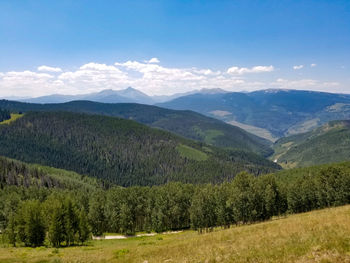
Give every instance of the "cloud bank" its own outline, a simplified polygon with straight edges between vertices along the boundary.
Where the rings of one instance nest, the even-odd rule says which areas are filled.
[[[75,70],[65,70],[57,67],[43,66],[38,67],[36,71],[18,71],[0,72],[0,97],[13,96],[32,97],[53,94],[80,94],[100,91],[106,89],[113,89],[117,90],[124,89],[130,86],[150,95],[168,95],[181,92],[187,92],[192,90],[220,88],[230,91],[249,91],[274,87],[278,88],[315,89],[338,86],[338,83],[324,83],[314,80],[292,80],[280,79],[268,81],[257,81],[252,78],[253,75],[269,74],[276,69],[271,65],[267,66],[254,66],[250,68],[234,66],[230,67],[226,70],[222,71],[204,68],[183,68],[165,67],[161,65],[159,59],[155,58],[143,62],[135,61],[117,62],[111,65],[93,62],[82,65]]]
[[[36,69],[39,71],[48,72],[62,72],[62,69],[57,67],[53,67],[42,65],[44,66],[40,66]]]

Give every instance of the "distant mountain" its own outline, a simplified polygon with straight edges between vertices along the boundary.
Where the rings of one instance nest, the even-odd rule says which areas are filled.
[[[129,87],[129,88],[122,90],[104,90],[100,92],[87,94],[77,95],[61,95],[57,94],[28,99],[24,99],[20,101],[26,102],[35,103],[62,103],[77,100],[86,100],[105,103],[134,103],[153,104],[155,101],[149,96],[133,88]]]
[[[19,101],[31,103],[62,103],[79,99],[80,96],[78,95],[66,95],[55,94],[51,95],[45,96],[40,97],[23,99],[17,100]]]
[[[12,123],[0,125],[0,155],[31,163],[35,163],[73,171],[82,174],[125,186],[136,185],[148,185],[163,184],[170,181],[178,181],[190,183],[217,183],[232,179],[239,171],[247,171],[257,175],[274,171],[279,168],[279,166],[255,154],[242,151],[233,150],[227,151],[181,137],[165,131],[148,127],[134,121],[105,116],[66,112],[28,112]]]
[[[350,123],[349,119],[344,121],[332,121],[324,125],[309,132],[295,135],[279,139],[274,145],[275,153],[271,158],[286,168],[301,167],[335,162],[348,161],[350,160]]]
[[[249,133],[239,128],[225,123],[219,120],[212,118],[190,111],[181,111],[166,109],[154,106],[138,104],[123,103],[121,104],[108,104],[86,101],[77,101],[61,104],[35,104],[6,101],[0,101],[0,108],[7,109],[18,112],[19,111],[25,112],[30,111],[67,111],[114,116],[122,118],[134,120],[138,122],[149,126],[163,129],[177,134],[187,138],[196,140],[219,147],[244,150],[249,151],[266,156],[272,154],[271,143],[266,140]]]
[[[238,92],[228,93],[204,94],[200,93],[180,97],[168,102],[157,104],[158,106],[180,110],[192,110],[209,116],[214,117],[241,127],[262,137],[271,139],[308,131],[329,121],[350,118],[350,95],[308,91],[286,90],[264,90],[255,92],[245,93]]]
[[[162,103],[173,100],[177,98],[194,94],[212,94],[221,93],[225,93],[229,92],[222,89],[218,88],[216,89],[209,89],[193,90],[188,92],[182,93],[177,93],[172,95],[168,95],[152,96],[153,100],[157,103]]]
[[[19,98],[21,97],[6,98],[10,100],[15,100],[24,102],[35,103],[62,103],[79,100],[87,100],[96,102],[107,103],[136,103],[152,105],[156,103],[164,102],[175,99],[179,97],[188,95],[196,93],[206,94],[225,93],[226,91],[219,89],[209,89],[195,90],[190,92],[184,93],[179,93],[171,95],[155,96],[150,96],[138,90],[131,87],[121,90],[115,90],[109,89],[103,90],[99,92],[87,94],[75,95],[66,95],[56,94],[45,96],[38,97],[34,98]]]

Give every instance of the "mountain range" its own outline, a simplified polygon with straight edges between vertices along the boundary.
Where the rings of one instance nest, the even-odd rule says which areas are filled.
[[[4,100],[0,101],[0,108],[8,109],[14,112],[43,111],[67,111],[112,116],[132,120],[151,127],[168,131],[186,138],[221,148],[251,152],[267,157],[286,168],[305,166],[348,160],[350,151],[347,147],[348,129],[347,121],[350,117],[350,95],[308,91],[286,90],[264,90],[247,93],[239,92],[227,92],[220,90],[203,90],[196,93],[185,95],[163,103],[158,103],[157,106],[132,103],[102,103],[87,101],[75,101],[64,103],[57,103],[41,104],[16,102]],[[105,90],[105,91],[88,95],[84,98],[105,101],[114,98],[115,91]],[[119,96],[139,98],[140,102],[146,98],[136,90],[130,88],[118,92]],[[273,145],[272,141],[276,141]]]
[[[252,92],[230,92],[219,89],[208,89],[196,90],[186,93],[180,93],[169,96],[150,96],[130,87],[123,90],[104,90],[99,92],[81,95],[53,95],[35,98],[20,100],[24,102],[41,103],[62,103],[77,100],[86,100],[104,103],[133,103],[155,105],[165,108],[180,110],[191,110],[223,121],[246,130],[251,133],[269,140],[274,141],[282,137],[309,131],[326,123],[329,121],[346,119],[350,118],[350,95],[308,91],[288,90],[270,89]]]
[[[87,94],[73,95],[66,95],[56,94],[32,98],[6,98],[10,100],[15,100],[24,102],[35,103],[63,103],[78,100],[85,100],[104,103],[134,103],[147,104],[151,105],[157,103],[168,101],[175,99],[179,97],[185,96],[196,93],[204,94],[225,93],[226,91],[219,89],[208,89],[194,90],[189,92],[183,93],[178,93],[171,95],[150,96],[138,90],[131,87],[120,90],[116,90],[108,89],[97,92]]]
[[[350,118],[350,95],[346,94],[338,94],[309,91],[287,90],[264,90],[247,93],[238,92],[207,94],[202,94],[198,93],[180,97],[164,103],[157,104],[158,106],[168,108],[182,110],[191,110],[222,120],[226,122],[240,127],[250,132],[273,141],[281,137],[309,131],[329,121],[346,119]]]

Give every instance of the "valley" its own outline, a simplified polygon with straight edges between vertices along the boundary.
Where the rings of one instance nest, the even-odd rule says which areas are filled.
[[[290,136],[279,139],[274,145],[274,149],[275,153],[270,157],[271,160],[275,160],[285,168],[291,168],[303,166],[309,166],[317,164],[321,164],[344,161],[350,159],[350,142],[349,121],[332,121],[324,125],[309,132]]]
[[[5,118],[0,127],[0,172],[0,228],[1,232],[0,259],[5,262],[16,262],[20,259],[26,262],[69,262],[77,258],[85,262],[141,262],[183,261],[244,262],[248,261],[293,262],[304,259],[339,261],[348,260],[348,246],[343,244],[348,231],[346,222],[350,200],[349,121],[331,121],[311,131],[281,138],[273,143],[227,123],[189,110],[171,110],[156,106],[128,103],[115,104],[81,101],[52,104],[38,104],[1,100],[0,105]],[[330,225],[330,219],[336,212],[338,225]],[[122,239],[103,239],[103,235],[127,237]],[[215,116],[228,117],[228,112],[218,111]]]
[[[265,1],[247,0],[224,1],[192,0],[135,1],[43,0],[0,0],[0,263],[232,263],[236,262],[249,263],[350,263],[350,0]]]

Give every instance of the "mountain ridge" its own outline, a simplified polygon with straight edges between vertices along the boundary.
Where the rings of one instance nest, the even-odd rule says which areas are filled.
[[[65,112],[29,112],[9,125],[0,125],[0,155],[26,162],[39,164],[74,171],[80,174],[87,175],[124,186],[163,184],[170,181],[178,181],[190,183],[212,183],[221,182],[232,179],[236,174],[242,171],[252,172],[256,175],[278,170],[279,166],[255,154],[243,151],[227,151],[195,141],[183,138],[168,132],[146,126],[133,121],[112,117],[79,113]]]
[[[219,94],[194,94],[178,98],[168,102],[155,104],[158,106],[173,109],[183,110],[187,109],[228,122],[236,122],[255,127],[262,128],[270,132],[273,136],[277,138],[292,134],[308,131],[329,121],[333,120],[350,118],[350,95],[321,92],[292,90],[278,90],[270,89],[246,93],[234,92]],[[215,112],[221,112],[226,114],[215,115]]]
[[[156,106],[137,104],[132,103],[110,104],[86,101],[76,101],[60,104],[35,104],[0,100],[0,108],[2,108],[17,112],[38,111],[68,111],[111,116],[127,119],[130,119],[149,126],[166,130],[187,138],[200,141],[214,146],[235,149],[241,149],[254,152],[266,156],[272,154],[271,144],[270,142],[247,132],[239,128],[225,123],[219,120],[212,118],[190,111],[179,111],[161,108]]]

